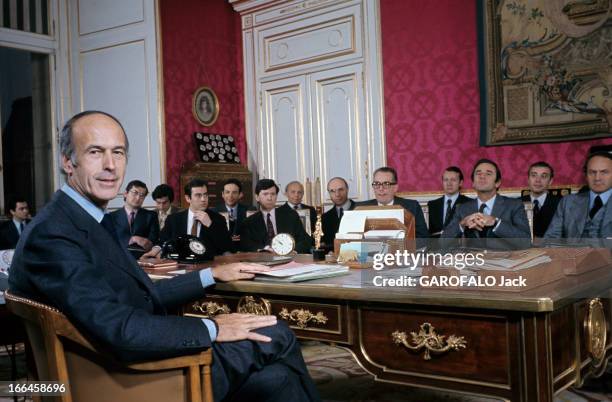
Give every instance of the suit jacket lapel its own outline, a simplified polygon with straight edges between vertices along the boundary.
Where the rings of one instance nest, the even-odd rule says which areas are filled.
[[[126,248],[121,246],[113,236],[99,223],[71,198],[60,190],[59,198],[64,198],[59,201],[60,205],[71,218],[76,226],[81,230],[87,233],[88,238],[102,238],[101,244],[105,244],[106,255],[111,256],[116,256],[117,259],[110,260],[113,266],[118,266],[145,286],[151,294],[156,294],[152,287],[152,282],[137,264]]]
[[[576,201],[574,206],[575,210],[575,214],[570,215],[575,217],[576,221],[572,223],[570,227],[576,228],[574,233],[568,233],[568,236],[572,238],[579,238],[582,234],[587,221],[589,205],[589,192],[583,194],[576,197]]]

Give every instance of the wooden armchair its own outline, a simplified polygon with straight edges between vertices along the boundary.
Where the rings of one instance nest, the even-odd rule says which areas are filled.
[[[99,350],[82,335],[61,312],[54,308],[28,299],[16,296],[7,291],[5,296],[8,309],[23,320],[30,340],[40,380],[57,381],[68,385],[68,391],[60,397],[46,397],[50,400],[66,402],[131,401],[145,401],[149,402],[162,401],[213,402],[211,370],[212,356],[211,349],[198,354],[128,365],[118,362]]]

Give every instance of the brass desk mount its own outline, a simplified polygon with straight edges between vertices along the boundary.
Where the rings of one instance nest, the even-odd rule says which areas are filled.
[[[465,349],[467,344],[463,336],[450,335],[445,341],[445,335],[437,335],[435,329],[430,323],[424,323],[420,325],[420,329],[418,333],[414,332],[410,333],[412,337],[412,345],[408,342],[406,333],[397,330],[392,333],[392,339],[395,344],[401,344],[405,347],[413,351],[419,351],[425,347],[424,360],[431,360],[431,353],[441,354],[453,350]]]

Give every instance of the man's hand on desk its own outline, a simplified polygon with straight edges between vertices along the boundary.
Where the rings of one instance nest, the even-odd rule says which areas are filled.
[[[216,281],[227,282],[245,279],[252,279],[257,272],[264,272],[269,271],[269,267],[262,265],[250,263],[232,263],[213,267],[211,269],[213,277]]]
[[[277,323],[276,317],[271,315],[264,316],[248,314],[220,314],[213,319],[218,324],[218,332],[216,342],[227,342],[238,341],[247,339],[255,341],[266,342],[270,342],[272,338],[250,331],[257,329],[274,325]]]
[[[151,258],[156,258],[161,259],[161,247],[157,246],[154,246],[151,250],[143,254],[140,258],[140,260],[143,260]]]
[[[153,245],[153,243],[148,239],[144,237],[140,236],[132,236],[129,241],[128,245],[136,244],[141,247],[146,251],[149,251]]]

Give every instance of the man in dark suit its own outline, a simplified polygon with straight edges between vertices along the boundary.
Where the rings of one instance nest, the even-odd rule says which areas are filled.
[[[372,186],[375,194],[375,199],[362,202],[357,204],[368,206],[376,205],[380,206],[399,205],[413,214],[415,218],[415,224],[417,243],[417,247],[422,247],[426,245],[429,234],[421,207],[417,201],[398,197],[395,196],[398,190],[398,180],[396,170],[390,167],[381,167],[374,171]]]
[[[548,163],[541,161],[532,164],[529,168],[528,173],[528,181],[530,193],[521,197],[522,202],[532,202],[533,222],[533,233],[534,237],[543,237],[555,213],[558,204],[561,198],[549,192],[549,188],[554,176],[554,170]]]
[[[313,240],[305,231],[297,212],[289,208],[275,208],[279,189],[274,180],[268,179],[262,179],[257,182],[255,189],[256,199],[260,205],[260,210],[246,219],[242,227],[240,247],[244,251],[270,250],[270,244],[273,237],[279,233],[287,233],[293,236],[295,243],[295,250],[299,253],[309,253],[313,245]]]
[[[612,203],[610,199],[612,195],[612,154],[605,152],[598,152],[590,155],[587,159],[584,168],[589,189],[587,192],[565,196],[560,201],[555,214],[544,236],[546,238],[568,238],[571,243],[578,239],[596,239],[596,241],[587,241],[592,244],[609,246],[612,238]]]
[[[231,236],[233,247],[233,251],[237,251],[239,249],[241,225],[246,218],[246,213],[249,208],[245,205],[238,203],[243,197],[242,185],[240,181],[231,177],[223,184],[222,196],[223,202],[219,203],[215,208],[215,212],[227,212],[229,219],[229,231]]]
[[[181,209],[177,207],[172,204],[174,200],[174,193],[173,188],[166,184],[160,184],[154,189],[152,193],[152,197],[155,202],[155,206],[157,214],[160,230],[164,227],[167,217],[172,214],[180,211]]]
[[[205,181],[200,179],[193,179],[184,186],[185,201],[190,205],[187,210],[170,215],[167,219],[164,228],[160,234],[159,244],[148,253],[144,254],[143,258],[154,257],[158,255],[164,243],[184,235],[190,235],[198,237],[206,248],[205,257],[211,258],[232,251],[231,237],[227,228],[226,221],[222,216],[208,207],[208,189]]]
[[[285,196],[287,197],[287,201],[281,208],[288,210],[291,209],[295,210],[306,209],[310,211],[309,215],[311,228],[311,233],[314,233],[317,218],[316,209],[312,206],[301,203],[304,195],[304,188],[302,184],[298,181],[292,181],[286,185],[285,190]]]
[[[265,271],[266,267],[250,264],[231,264],[189,273],[154,283],[101,223],[107,203],[117,195],[125,174],[129,144],[121,124],[113,117],[102,112],[86,111],[75,116],[67,122],[60,135],[60,148],[63,170],[67,176],[67,183],[26,229],[18,244],[12,263],[8,286],[13,293],[55,306],[63,312],[86,334],[119,359],[127,362],[147,360],[197,353],[207,347],[213,350],[213,392],[216,401],[256,400],[261,401],[319,401],[314,385],[309,377],[294,335],[285,325],[276,325],[276,317],[235,314],[223,314],[212,319],[167,315],[166,311],[205,295],[204,287],[217,282],[251,278],[244,270]]]
[[[14,249],[25,227],[29,222],[29,208],[27,200],[22,197],[11,196],[9,200],[7,207],[9,210],[11,220],[3,223],[0,227],[0,250],[9,249]]]
[[[356,203],[348,198],[349,187],[345,179],[341,177],[335,177],[330,179],[327,185],[327,190],[334,205],[322,216],[322,229],[324,234],[322,240],[327,251],[334,250],[334,240],[339,228],[340,222],[345,211],[354,209]]]
[[[470,245],[475,247],[490,248],[525,248],[530,246],[531,235],[529,225],[523,204],[520,200],[507,197],[498,194],[498,190],[501,183],[501,171],[495,162],[487,159],[482,159],[476,162],[472,172],[472,181],[477,194],[477,198],[464,203],[458,207],[452,220],[444,229],[441,237],[446,239],[463,237],[475,239]],[[447,240],[443,245],[452,245]]]
[[[152,246],[157,243],[160,231],[159,224],[156,213],[142,208],[142,205],[148,193],[147,185],[139,180],[134,180],[128,183],[124,196],[124,207],[109,214],[111,219],[120,244],[129,249],[132,254],[135,258],[139,258],[144,252],[151,250]]]
[[[429,232],[433,238],[439,237],[445,225],[451,221],[458,205],[470,200],[470,198],[465,196],[460,193],[464,178],[461,169],[456,166],[449,166],[443,173],[442,180],[443,182],[444,196],[428,202]]]

